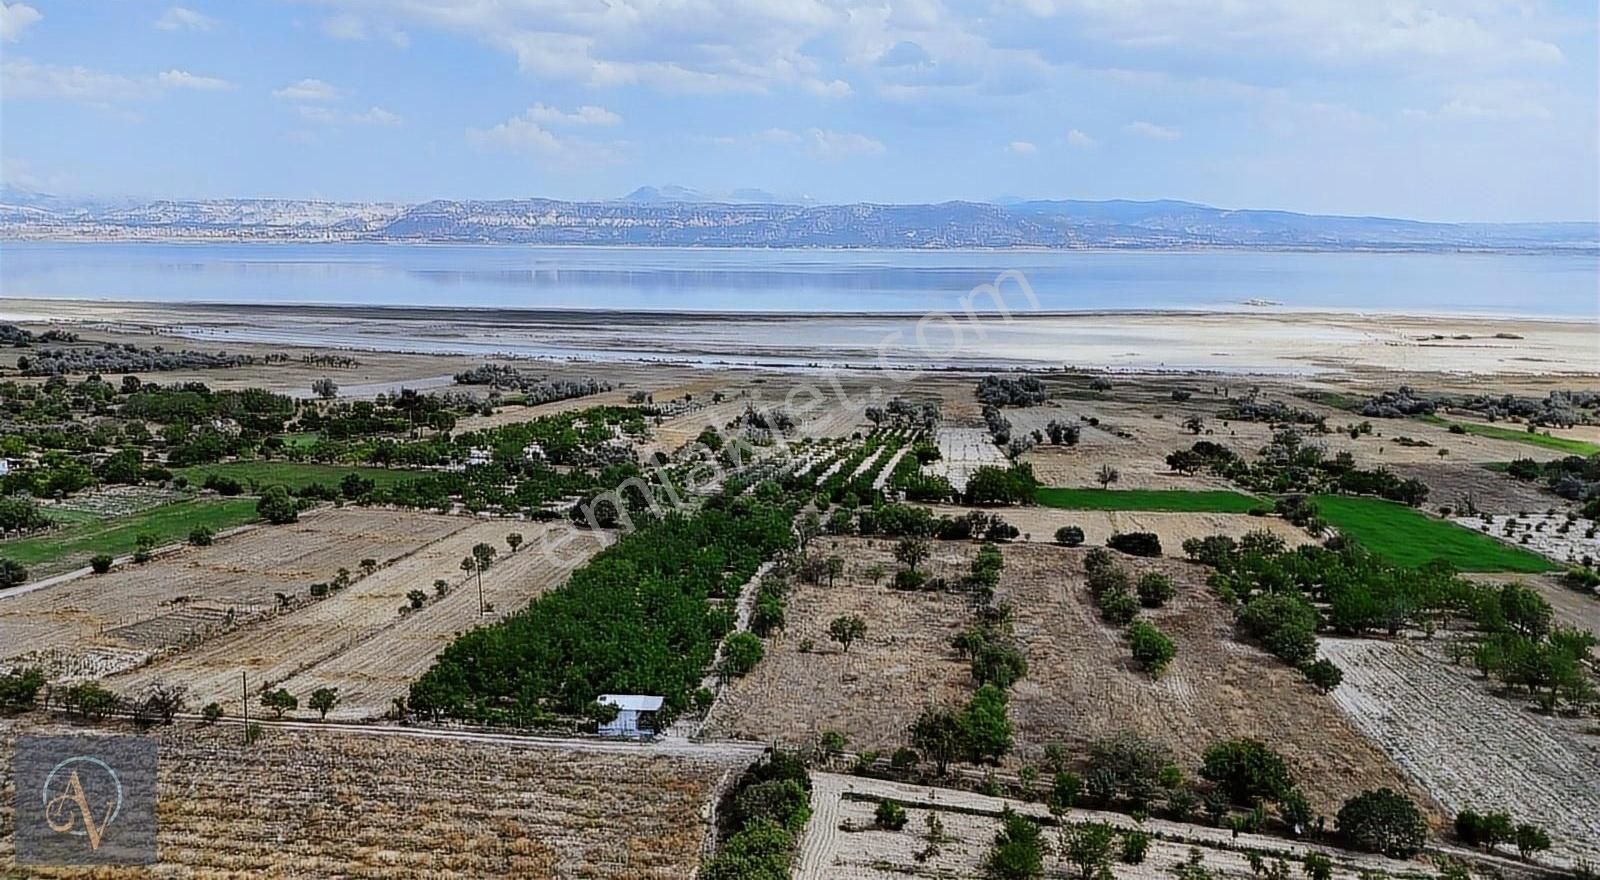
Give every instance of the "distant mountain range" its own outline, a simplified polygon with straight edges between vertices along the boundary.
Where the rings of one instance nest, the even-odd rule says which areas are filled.
[[[1126,248],[1130,249],[1237,248],[1325,250],[1600,250],[1600,223],[1436,223],[1384,218],[1314,215],[1277,211],[1223,209],[1182,201],[1032,201],[825,205],[788,201],[755,189],[711,197],[682,187],[642,187],[621,200],[584,202],[543,199],[430,201],[418,204],[271,199],[170,200],[77,200],[0,186],[0,239],[351,241],[804,248]]]

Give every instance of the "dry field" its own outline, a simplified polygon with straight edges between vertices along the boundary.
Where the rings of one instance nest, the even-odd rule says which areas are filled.
[[[1157,568],[1175,577],[1180,597],[1164,609],[1143,612],[1177,642],[1177,657],[1159,681],[1135,670],[1121,632],[1102,623],[1088,595],[1081,566],[1083,551],[1038,544],[1011,544],[1004,549],[1006,566],[996,595],[1014,606],[1014,630],[1029,663],[1029,674],[1012,690],[1011,713],[1018,737],[1008,766],[1041,762],[1046,745],[1059,741],[1080,756],[1092,740],[1129,728],[1164,742],[1185,767],[1194,769],[1206,745],[1228,737],[1260,737],[1284,754],[1316,809],[1330,816],[1345,798],[1363,789],[1390,786],[1427,799],[1382,752],[1345,719],[1330,697],[1317,693],[1296,670],[1232,638],[1231,614],[1208,592],[1202,567],[1174,560],[1122,560],[1133,574]],[[949,640],[972,620],[961,596],[902,592],[864,580],[861,570],[875,561],[892,567],[892,542],[845,539],[824,542],[822,551],[848,559],[847,575],[833,587],[796,585],[789,598],[787,631],[770,639],[765,657],[751,674],[729,685],[713,713],[712,732],[765,741],[801,743],[828,729],[844,733],[852,750],[889,750],[906,743],[910,722],[928,705],[963,703],[972,690],[969,666],[950,649]],[[826,638],[827,622],[843,614],[860,614],[867,622],[867,635],[846,654]],[[936,541],[938,574],[959,573],[976,545]],[[806,638],[814,641],[813,653],[802,653],[797,646]]]
[[[1086,545],[1103,545],[1113,533],[1152,532],[1160,537],[1164,554],[1175,557],[1182,556],[1181,542],[1190,538],[1222,534],[1237,538],[1253,531],[1266,531],[1281,537],[1291,546],[1314,542],[1307,532],[1278,517],[1255,517],[1244,514],[1167,512],[1073,510],[1034,506],[1000,508],[983,508],[980,512],[997,514],[1024,533],[1023,541],[1053,543],[1055,531],[1063,526],[1076,525],[1084,530]],[[940,515],[961,516],[975,508],[933,504],[930,509]]]
[[[532,598],[563,583],[572,570],[600,548],[595,540],[574,541],[560,560],[538,549],[546,524],[456,519],[456,529],[329,597],[213,639],[193,649],[174,654],[108,680],[109,686],[132,692],[155,680],[185,684],[196,706],[217,700],[233,715],[239,710],[241,672],[248,673],[252,699],[261,686],[284,687],[301,699],[300,717],[316,717],[306,704],[306,696],[319,687],[339,687],[341,700],[329,718],[363,719],[382,715],[457,633],[521,609]],[[484,599],[494,611],[480,619],[476,578],[461,571],[460,561],[480,542],[495,545],[501,554],[483,576]],[[430,596],[422,610],[402,613],[408,592],[420,588]],[[503,542],[507,532],[522,532],[529,546],[511,555]],[[433,582],[442,578],[451,585],[445,598],[435,598]]]
[[[1542,511],[1552,508],[1564,510],[1572,506],[1570,502],[1542,488],[1478,466],[1437,461],[1432,463],[1404,464],[1391,468],[1398,476],[1420,480],[1429,487],[1428,507],[1451,506],[1460,509],[1469,499],[1479,510],[1495,514],[1508,514],[1523,511]]]
[[[874,563],[893,570],[893,541],[823,538],[814,551],[847,559],[846,573],[831,587],[794,584],[786,605],[787,628],[768,639],[764,658],[751,674],[727,683],[706,724],[708,734],[800,745],[831,729],[845,734],[852,749],[890,749],[904,742],[907,728],[928,703],[963,700],[971,685],[967,664],[954,657],[948,643],[971,619],[965,598],[957,595],[898,591],[889,588],[887,576],[874,587],[864,572]],[[935,542],[935,558],[924,567],[939,576],[957,577],[966,572],[975,544]],[[868,623],[867,633],[845,653],[827,635],[830,620],[848,614],[861,615]],[[813,643],[809,652],[799,650],[806,641]]]
[[[447,740],[266,729],[255,746],[243,747],[237,726],[204,729],[182,724],[159,731],[158,840],[160,864],[152,868],[30,869],[29,876],[119,878],[357,877],[390,880],[481,877],[679,879],[696,869],[707,828],[706,811],[711,792],[731,766],[717,761],[650,754],[630,755]],[[9,763],[19,722],[0,720],[0,760]],[[0,875],[14,870],[12,837],[0,835]],[[8,781],[0,785],[0,816],[9,825],[15,799]]]
[[[277,592],[305,595],[310,583],[330,580],[340,566],[354,570],[365,557],[386,564],[469,524],[468,520],[346,507],[310,513],[293,525],[252,529],[206,547],[187,547],[141,566],[127,565],[106,574],[83,577],[48,588],[0,599],[0,660],[29,656],[43,662],[54,675],[103,675],[131,665],[165,649],[189,643],[200,634],[220,629],[232,608],[235,621],[242,623],[272,610]]]
[[[836,774],[813,774],[812,817],[803,835],[793,875],[798,880],[894,880],[908,876],[965,878],[981,876],[983,861],[999,828],[998,814],[1007,806],[1020,813],[1046,819],[1048,812],[1042,804]],[[1404,862],[1307,845],[1265,835],[1241,834],[1236,838],[1222,829],[1152,819],[1137,826],[1154,836],[1144,864],[1133,866],[1117,863],[1112,870],[1116,880],[1154,880],[1172,877],[1172,868],[1187,860],[1192,845],[1201,848],[1204,866],[1223,877],[1254,878],[1242,847],[1296,864],[1309,851],[1323,852],[1334,861],[1333,878],[1353,880],[1374,869],[1390,876],[1429,875],[1428,866],[1420,862]],[[891,798],[906,806],[907,827],[897,832],[873,828],[873,815],[878,799]],[[940,818],[946,838],[936,856],[921,861],[915,856],[927,846],[925,817],[932,812]],[[1136,827],[1127,815],[1075,809],[1066,815],[1067,821],[1100,821],[1122,829]],[[1048,876],[1063,876],[1072,868],[1056,856],[1046,860]],[[1046,827],[1046,840],[1055,842],[1055,829]]]
[[[1344,681],[1333,695],[1340,708],[1372,739],[1380,744],[1447,809],[1504,810],[1521,820],[1536,822],[1548,830],[1554,842],[1551,855],[1564,859],[1600,860],[1600,752],[1592,721],[1550,718],[1531,712],[1524,702],[1497,697],[1467,671],[1450,665],[1439,653],[1439,646],[1387,641],[1325,639],[1321,650],[1344,670]]]

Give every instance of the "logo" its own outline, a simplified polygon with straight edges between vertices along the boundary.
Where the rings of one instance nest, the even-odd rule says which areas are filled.
[[[16,859],[19,864],[50,865],[121,865],[154,863],[156,855],[155,809],[158,750],[153,738],[128,736],[29,736],[18,739],[16,758]]]
[[[124,799],[121,781],[114,769],[98,758],[90,756],[74,756],[58,763],[46,778],[42,792],[45,819],[53,831],[86,837],[91,850],[100,850],[105,830],[116,820]],[[90,779],[89,788],[83,783],[85,775]],[[96,794],[95,799],[91,801],[90,790]],[[103,809],[96,812],[103,801]]]

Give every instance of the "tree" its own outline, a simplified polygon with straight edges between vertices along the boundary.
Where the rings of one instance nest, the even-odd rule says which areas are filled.
[[[1001,816],[1002,826],[984,860],[984,875],[987,880],[1034,880],[1043,876],[1045,855],[1047,850],[1040,825],[1030,818],[1017,814],[1008,805]]]
[[[1069,547],[1076,547],[1082,545],[1085,539],[1085,535],[1081,527],[1068,525],[1057,529],[1054,536],[1056,543]]]
[[[514,555],[517,552],[524,541],[523,535],[516,532],[507,534],[505,541]]]
[[[274,485],[264,491],[257,503],[257,514],[270,523],[277,525],[292,523],[298,520],[298,510],[296,502],[283,485]]]
[[[1217,742],[1206,749],[1202,760],[1201,775],[1219,786],[1232,803],[1251,808],[1264,800],[1279,800],[1293,788],[1294,782],[1283,757],[1259,740],[1248,737]]]
[[[157,540],[153,534],[141,533],[135,538],[135,550],[132,558],[135,563],[140,564],[147,562],[152,558]]]
[[[486,570],[491,564],[497,555],[497,551],[495,547],[487,543],[480,542],[472,548],[472,555],[476,562],[479,570]]]
[[[924,539],[913,537],[901,538],[895,549],[895,557],[897,561],[903,564],[911,571],[915,571],[920,563],[928,557],[930,550],[928,542]]]
[[[911,730],[912,745],[925,757],[934,762],[938,775],[943,777],[946,773],[949,763],[959,758],[962,752],[964,739],[961,717],[957,711],[946,708],[930,708],[924,710],[913,723]]]
[[[1101,485],[1103,490],[1108,489],[1110,485],[1120,480],[1120,471],[1116,468],[1109,464],[1103,464],[1096,473],[1096,479]]]
[[[1082,822],[1061,824],[1059,833],[1060,853],[1063,859],[1076,869],[1078,880],[1096,880],[1109,874],[1116,834],[1111,825],[1100,822]]]
[[[423,590],[417,589],[412,589],[407,593],[406,597],[412,610],[418,610],[425,606],[427,595]]]
[[[449,582],[441,577],[433,582],[433,586],[437,597],[442,598],[448,594],[449,590]]]
[[[286,711],[292,711],[298,709],[298,699],[291,694],[285,689],[281,687],[275,690],[263,690],[260,696],[260,705],[272,710],[277,718],[281,718]]]
[[[838,556],[829,556],[824,562],[824,567],[828,577],[828,583],[829,587],[833,586],[836,578],[844,573],[846,567],[844,559]]]
[[[336,706],[340,699],[339,693],[337,688],[320,687],[313,691],[308,700],[309,707],[319,712],[320,719],[325,721],[328,713]]]
[[[114,563],[114,558],[109,554],[102,553],[94,555],[90,560],[90,565],[93,572],[97,574],[103,574],[110,571]]]
[[[176,716],[183,711],[187,703],[188,692],[185,687],[157,680],[148,685],[134,700],[132,706],[135,723],[146,725],[159,721],[164,724],[171,725]]]
[[[28,578],[28,569],[14,560],[0,557],[0,588],[17,586],[26,582]]]
[[[1336,827],[1339,833],[1352,848],[1402,859],[1409,858],[1421,850],[1426,840],[1427,825],[1414,803],[1404,796],[1388,788],[1364,792],[1346,801],[1336,816]]]
[[[762,658],[764,651],[761,640],[751,632],[736,632],[727,636],[723,643],[722,657],[717,670],[725,679],[744,675],[751,671]]]
[[[45,676],[39,667],[21,668],[0,674],[0,713],[10,713],[28,709],[33,706],[38,692],[45,685]]]
[[[1331,880],[1333,872],[1333,862],[1326,854],[1314,851],[1306,853],[1303,859],[1303,873],[1308,880]]]
[[[840,644],[847,654],[852,643],[865,635],[867,628],[865,620],[858,615],[848,615],[834,618],[827,627],[830,639]]]
[[[795,530],[799,548],[804,553],[814,539],[823,533],[823,523],[818,513],[813,510],[809,510],[800,517],[795,526]]]
[[[960,717],[962,739],[969,759],[974,763],[986,760],[997,761],[1012,749],[1013,727],[1007,714],[1007,699],[1005,691],[992,684],[979,686]]]
[[[216,702],[210,702],[201,710],[202,724],[208,726],[213,725],[219,721],[224,717],[224,711],[220,704]]]
[[[1542,829],[1529,823],[1523,823],[1518,825],[1515,831],[1515,842],[1519,853],[1524,860],[1530,859],[1535,853],[1550,849],[1551,841],[1549,835]]]
[[[213,544],[215,535],[214,531],[207,526],[201,525],[191,530],[188,540],[191,545],[196,546],[209,546]]]
[[[321,399],[326,400],[330,400],[337,396],[338,390],[338,386],[336,382],[330,378],[324,377],[313,381],[311,387],[312,393]]]
[[[1115,533],[1107,539],[1107,547],[1129,555],[1145,557],[1161,557],[1162,549],[1158,534],[1149,532]]]
[[[1321,692],[1328,693],[1335,689],[1342,681],[1342,670],[1328,658],[1321,658],[1303,667],[1302,670],[1308,681]]]

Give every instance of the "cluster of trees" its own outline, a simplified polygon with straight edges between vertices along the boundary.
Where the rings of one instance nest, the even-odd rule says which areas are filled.
[[[1259,451],[1260,459],[1251,463],[1226,446],[1207,440],[1198,441],[1191,448],[1170,453],[1166,460],[1169,467],[1180,473],[1207,471],[1256,491],[1270,494],[1329,493],[1373,495],[1419,507],[1428,497],[1427,485],[1413,478],[1402,479],[1386,469],[1366,470],[1356,467],[1349,452],[1341,452],[1329,459],[1322,447],[1305,443],[1298,430],[1286,429],[1277,432],[1269,443]]]
[[[1589,457],[1571,456],[1543,463],[1526,458],[1514,460],[1507,467],[1507,474],[1520,481],[1541,483],[1563,498],[1584,503],[1581,514],[1590,519],[1600,519],[1600,453]]]
[[[812,784],[803,760],[791,753],[775,751],[747,769],[727,795],[720,816],[724,817],[724,840],[716,853],[701,865],[698,876],[707,880],[787,880],[800,833],[810,817],[809,799]]]
[[[1252,397],[1237,400],[1216,415],[1218,419],[1225,421],[1262,422],[1273,424],[1294,425],[1308,425],[1320,430],[1325,428],[1325,416],[1279,401],[1259,399]]]
[[[554,713],[576,716],[589,711],[597,695],[608,692],[658,694],[665,697],[664,722],[685,710],[719,643],[732,626],[731,598],[766,558],[794,546],[792,505],[720,496],[694,514],[674,513],[645,523],[575,571],[565,585],[534,600],[528,607],[493,625],[466,632],[444,650],[433,665],[410,689],[410,706],[424,716],[522,724],[538,723]]]
[[[984,466],[975,470],[969,478],[964,495],[964,500],[967,504],[985,506],[993,505],[1004,506],[1031,503],[1040,484],[1034,474],[1032,464],[1018,463],[1008,467]]]
[[[1042,381],[1036,377],[1026,376],[1015,377],[991,375],[982,378],[978,383],[975,391],[977,399],[983,404],[996,407],[1010,406],[1017,407],[1028,407],[1040,405],[1048,401],[1050,397],[1049,392]]]
[[[1481,814],[1471,809],[1466,809],[1459,812],[1454,821],[1455,836],[1463,843],[1493,852],[1502,844],[1513,843],[1522,857],[1526,860],[1539,852],[1549,849],[1551,842],[1548,833],[1538,826],[1530,823],[1518,823],[1507,813],[1499,810]]]
[[[218,352],[214,353],[184,350],[169,352],[159,345],[146,349],[129,343],[119,344],[107,342],[98,347],[42,349],[31,356],[18,357],[18,370],[25,376],[53,376],[69,374],[96,374],[232,368],[255,363],[255,357]]]
[[[612,383],[597,379],[558,379],[552,380],[526,374],[512,366],[500,364],[485,364],[456,374],[453,381],[462,385],[487,385],[497,390],[519,391],[524,405],[530,406],[599,394],[614,389]]]
[[[890,399],[884,407],[870,406],[865,409],[865,416],[876,425],[886,424],[893,426],[915,428],[930,432],[939,425],[942,419],[941,407],[937,398],[918,402],[897,396]]]
[[[1543,398],[1526,397],[1508,394],[1498,396],[1479,395],[1449,400],[1449,406],[1479,413],[1491,422],[1501,419],[1520,419],[1535,425],[1545,425],[1559,427],[1594,423],[1600,414],[1600,392],[1579,390],[1553,390]]]
[[[1374,418],[1400,418],[1421,415],[1430,415],[1437,411],[1439,405],[1436,400],[1420,395],[1411,386],[1401,385],[1396,391],[1385,391],[1366,400],[1360,407],[1360,413],[1364,416]]]
[[[52,520],[44,514],[32,499],[10,495],[0,495],[0,536],[11,536],[45,529],[52,525]]]
[[[1084,563],[1088,587],[1103,619],[1109,624],[1127,627],[1126,632],[1135,662],[1153,677],[1158,677],[1175,656],[1176,646],[1168,636],[1150,622],[1136,619],[1140,607],[1159,608],[1175,596],[1175,586],[1167,575],[1153,571],[1144,573],[1135,581],[1115,560],[1110,551],[1103,548],[1093,548],[1085,555]]]

